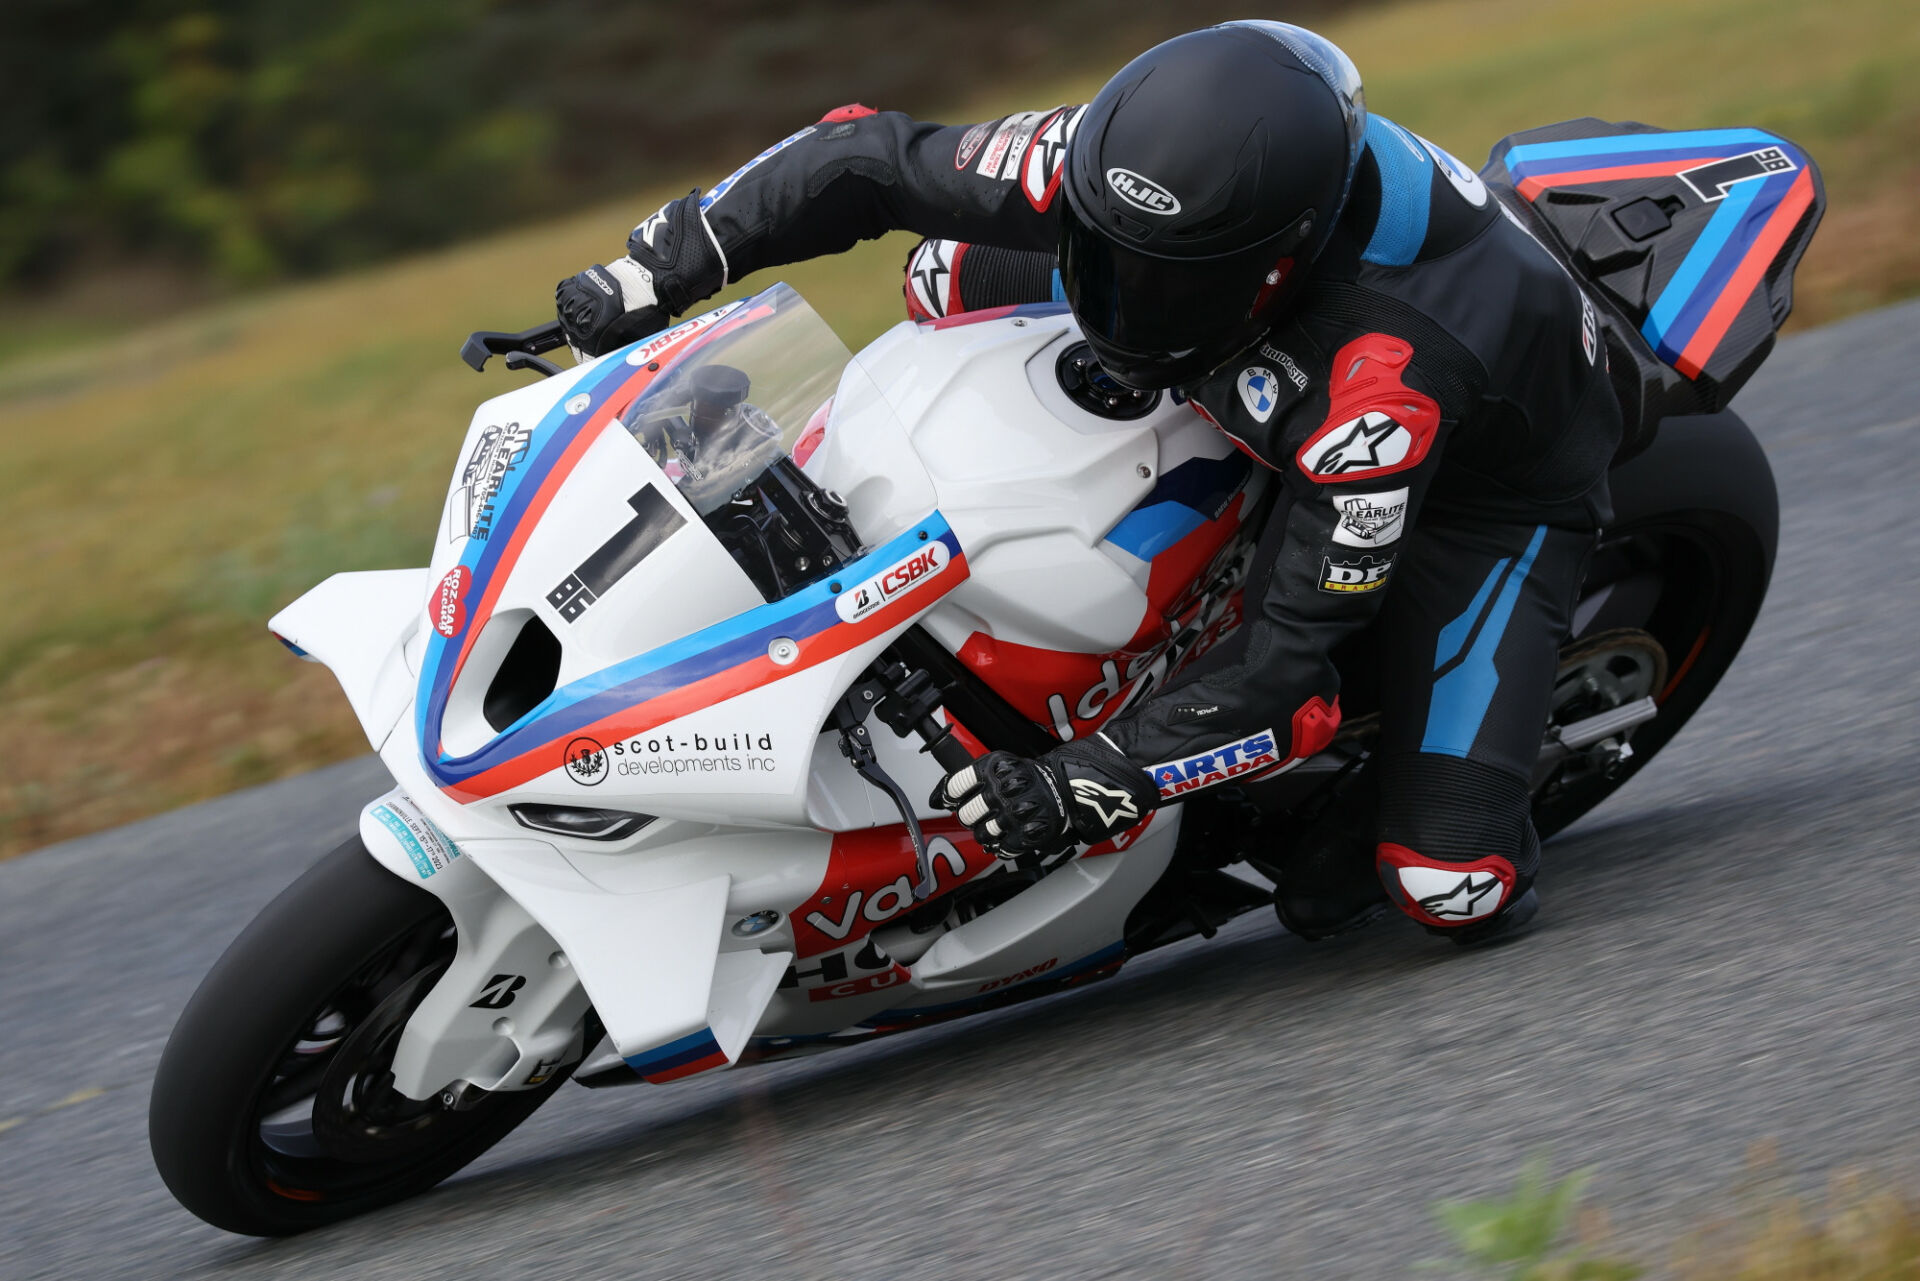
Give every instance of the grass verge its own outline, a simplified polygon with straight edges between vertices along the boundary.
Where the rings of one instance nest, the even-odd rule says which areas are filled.
[[[1814,1206],[1788,1192],[1764,1190],[1783,1181],[1768,1143],[1757,1145],[1739,1211],[1690,1231],[1672,1251],[1672,1266],[1660,1273],[1684,1281],[1907,1281],[1920,1275],[1920,1199],[1853,1172],[1834,1176],[1823,1202]],[[1495,1196],[1437,1203],[1433,1213],[1451,1245],[1453,1258],[1422,1264],[1424,1270],[1513,1281],[1627,1281],[1650,1274],[1647,1265],[1623,1254],[1649,1255],[1645,1247],[1628,1250],[1615,1238],[1604,1211],[1580,1204],[1586,1172],[1552,1180],[1543,1157],[1528,1162],[1509,1192]]]
[[[701,174],[574,217],[357,275],[220,305],[86,346],[51,334],[22,336],[19,355],[0,356],[0,432],[10,464],[0,475],[0,535],[9,607],[0,620],[0,854],[13,853],[362,751],[351,713],[322,670],[286,661],[261,628],[271,611],[330,573],[423,561],[456,444],[476,400],[507,385],[498,372],[482,382],[453,358],[468,329],[521,326],[542,318],[554,279],[615,252],[634,217],[712,174]],[[1791,135],[1823,163],[1833,208],[1802,269],[1795,325],[1823,321],[1920,291],[1920,243],[1907,233],[1908,211],[1920,203],[1920,31],[1907,0],[1853,0],[1817,7],[1786,0],[1624,0],[1598,7],[1558,0],[1426,0],[1372,8],[1323,24],[1363,68],[1373,107],[1473,159],[1504,133],[1583,113],[1683,127],[1754,123]],[[898,270],[910,237],[895,236],[834,259],[781,270],[856,347],[899,317]],[[1085,100],[1102,78],[1082,76],[959,106],[948,118],[981,118],[1017,107]]]

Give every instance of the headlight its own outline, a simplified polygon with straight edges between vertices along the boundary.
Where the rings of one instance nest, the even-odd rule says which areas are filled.
[[[596,841],[617,841],[631,836],[655,821],[655,816],[618,810],[535,804],[513,804],[508,810],[522,826],[538,831]]]

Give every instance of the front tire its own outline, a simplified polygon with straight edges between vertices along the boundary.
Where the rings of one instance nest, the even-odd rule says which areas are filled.
[[[476,1158],[532,1113],[571,1074],[568,1069],[534,1090],[493,1094],[462,1110],[410,1100],[392,1089],[389,1068],[400,1028],[454,955],[453,921],[437,898],[379,867],[356,837],[322,858],[262,911],[220,958],[185,1008],[163,1052],[150,1101],[149,1136],[156,1167],[184,1207],[216,1227],[248,1235],[281,1236],[344,1219],[425,1191]]]

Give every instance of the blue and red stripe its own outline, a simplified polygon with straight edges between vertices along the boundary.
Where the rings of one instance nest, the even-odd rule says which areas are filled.
[[[1813,201],[1813,182],[1805,153],[1778,136],[1756,129],[1723,129],[1576,139],[1513,146],[1502,157],[1518,192],[1530,201],[1552,188],[1672,175],[1713,161],[1776,147],[1793,162],[1794,168],[1729,185],[1703,229],[1653,302],[1640,332],[1658,356],[1689,377],[1698,377],[1779,250]]]
[[[651,1083],[664,1083],[727,1064],[728,1060],[709,1027],[704,1026],[696,1032],[640,1054],[626,1057],[626,1061],[633,1070]]]
[[[938,511],[868,555],[843,566],[832,582],[820,581],[785,599],[760,606],[574,682],[558,690],[478,751],[456,760],[426,753],[426,769],[445,793],[462,803],[496,794],[561,766],[565,744],[578,735],[606,742],[631,737],[834,658],[912,618],[968,577],[965,558],[956,536]],[[932,540],[945,544],[948,561],[937,575],[854,623],[844,622],[837,613],[834,582],[848,589],[887,569]],[[775,637],[796,641],[799,656],[787,665],[774,664],[767,651]]]
[[[440,726],[450,688],[491,615],[493,607],[534,526],[594,440],[670,361],[655,360],[652,368],[633,366],[616,353],[574,385],[567,397],[555,403],[532,432],[526,468],[508,474],[494,500],[500,514],[494,523],[495,537],[467,540],[457,564],[469,569],[471,602],[462,627],[450,639],[430,629],[416,706],[416,730],[428,765],[440,754]],[[682,327],[696,342],[673,354],[677,359],[733,325],[714,326],[711,317],[701,317]],[[663,353],[673,348],[656,337],[646,345]],[[584,393],[588,403],[571,411]]]

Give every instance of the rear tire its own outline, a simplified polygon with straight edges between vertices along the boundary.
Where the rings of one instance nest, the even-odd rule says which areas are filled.
[[[1558,832],[1598,805],[1643,767],[1698,710],[1736,658],[1764,602],[1777,547],[1778,503],[1774,478],[1762,448],[1745,424],[1732,413],[1668,420],[1652,447],[1612,473],[1615,520],[1604,532],[1583,590],[1578,633],[1568,649],[1614,629],[1636,629],[1651,634],[1666,653],[1663,687],[1654,692],[1659,715],[1632,731],[1632,758],[1570,786],[1556,787],[1557,774],[1536,791],[1534,821],[1542,838]]]
[[[356,837],[326,855],[262,911],[213,967],[183,1012],[161,1057],[150,1101],[149,1136],[156,1167],[177,1199],[201,1219],[232,1232],[265,1236],[294,1234],[423,1192],[476,1158],[532,1113],[572,1072],[567,1068],[536,1089],[487,1095],[469,1110],[451,1111],[434,1101],[418,1104],[392,1090],[389,1067],[397,1031],[453,955],[453,922],[437,898],[380,867]]]

